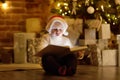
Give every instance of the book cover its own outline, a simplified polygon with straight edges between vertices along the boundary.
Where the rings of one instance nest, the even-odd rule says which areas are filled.
[[[63,56],[70,53],[77,51],[82,50],[87,48],[87,46],[77,46],[73,48],[66,47],[53,45],[49,45],[36,54],[36,56],[40,56],[40,57],[45,54],[52,54],[60,56]]]

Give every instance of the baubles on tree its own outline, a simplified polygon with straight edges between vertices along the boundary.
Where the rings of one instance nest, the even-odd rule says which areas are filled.
[[[94,7],[90,6],[87,8],[87,12],[90,14],[93,14],[95,11]]]

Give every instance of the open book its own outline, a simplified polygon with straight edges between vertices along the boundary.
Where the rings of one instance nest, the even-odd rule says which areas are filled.
[[[53,54],[61,56],[66,55],[66,54],[74,52],[85,49],[88,47],[86,46],[77,46],[72,48],[60,46],[53,45],[49,45],[36,54],[36,56],[40,56],[40,57],[45,54]]]

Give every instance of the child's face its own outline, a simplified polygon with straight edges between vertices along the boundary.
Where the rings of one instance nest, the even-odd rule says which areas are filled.
[[[52,27],[51,34],[53,36],[61,36],[63,33],[63,25],[61,23],[57,22],[56,21]]]

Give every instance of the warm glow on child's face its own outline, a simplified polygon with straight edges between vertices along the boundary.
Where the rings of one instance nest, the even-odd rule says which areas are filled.
[[[54,36],[59,36],[63,34],[63,27],[61,23],[57,22],[53,24],[55,25],[52,26],[51,34]]]

